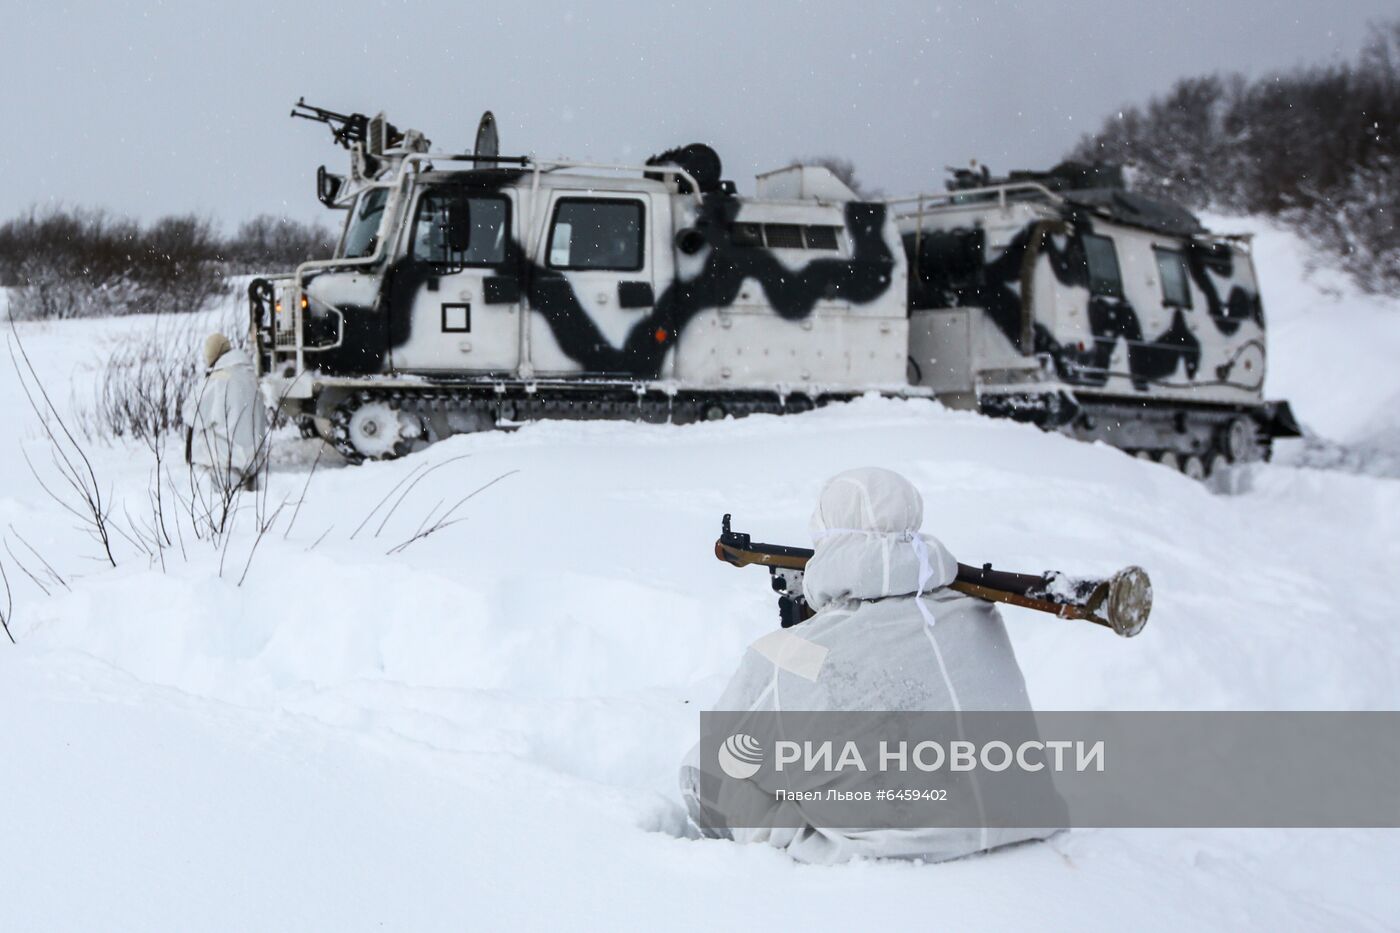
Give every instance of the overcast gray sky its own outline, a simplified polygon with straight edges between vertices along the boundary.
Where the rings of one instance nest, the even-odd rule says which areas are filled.
[[[483,108],[496,111],[504,151],[631,162],[673,145],[705,140],[719,149],[729,178],[750,189],[754,173],[787,164],[793,155],[835,152],[853,158],[865,180],[893,193],[941,187],[944,166],[977,157],[997,170],[1048,165],[1109,113],[1164,89],[1178,76],[1223,69],[1255,75],[1297,64],[1349,58],[1363,42],[1368,21],[1400,15],[1397,0],[1087,0],[1083,2],[680,2],[475,3],[468,0],[345,2],[11,2],[0,40],[0,218],[48,201],[100,206],[147,218],[167,212],[200,211],[229,226],[263,211],[312,219],[325,213],[313,197],[313,171],[324,161],[336,172],[345,164],[324,127],[286,118],[297,96],[335,110],[386,111],[395,124],[422,129],[440,148],[466,149]]]

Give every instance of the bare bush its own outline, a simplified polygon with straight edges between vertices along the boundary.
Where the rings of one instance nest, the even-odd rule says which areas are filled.
[[[212,325],[210,316],[171,315],[157,316],[148,328],[130,331],[102,345],[96,380],[91,398],[74,398],[75,422],[88,441],[129,439],[153,443],[168,435],[181,436],[187,426],[185,415],[187,402],[202,380],[200,349],[209,330],[217,330],[229,336],[234,348],[246,347],[248,337],[242,305],[234,301]]]
[[[4,611],[0,613],[0,626],[12,645],[16,643],[10,628],[10,622],[13,616],[13,598],[7,574],[5,572],[3,563],[0,561],[0,583],[4,585],[6,606]]]
[[[245,274],[289,271],[306,260],[327,257],[333,252],[335,237],[327,227],[263,214],[241,225],[234,237],[222,239],[209,221],[192,215],[163,217],[146,226],[97,209],[33,208],[27,214],[0,226],[0,286],[11,288],[10,315],[15,320],[46,320],[145,313],[177,313],[203,310],[230,291],[231,278]]]
[[[68,492],[59,492],[46,483],[25,454],[26,462],[39,485],[56,503],[76,519],[82,527],[100,544],[105,558],[114,568],[117,564],[113,549],[113,533],[121,533],[112,516],[111,494],[104,491],[88,454],[58,411],[27,353],[12,320],[9,351],[27,401],[39,421],[50,444],[51,460]]]
[[[187,400],[198,385],[201,377],[197,349],[202,336],[196,323],[186,318],[163,317],[158,319],[150,330],[125,336],[107,349],[96,382],[91,406],[77,406],[77,421],[87,439],[130,439],[155,443],[167,435],[180,435],[186,427],[184,413]]]
[[[446,500],[441,500],[426,514],[412,535],[386,551],[386,556],[400,553],[417,541],[428,537],[446,528],[467,520],[466,518],[457,516],[458,510],[475,496],[519,471],[512,470],[501,474],[462,497],[453,505],[439,514],[439,510]]]
[[[1338,264],[1366,291],[1400,296],[1400,182],[1400,158],[1379,157],[1374,164],[1359,167],[1336,189],[1311,199],[1306,206],[1284,211],[1281,216],[1294,227],[1306,232],[1308,239],[1336,257]]]
[[[223,262],[224,245],[208,220],[188,215],[162,218],[145,230],[132,275],[142,291],[140,305],[130,308],[130,313],[147,313],[168,314],[203,310],[229,293]]]
[[[130,282],[122,275],[131,265],[130,255],[140,234],[133,222],[111,218],[102,211],[52,209],[43,213],[35,210],[0,227],[0,266],[4,271],[4,282],[13,289],[9,299],[11,319],[57,319],[87,316],[112,307],[124,307],[130,297]]]
[[[58,477],[25,458],[39,486],[101,544],[103,558],[112,566],[134,554],[165,570],[169,554],[189,560],[186,536],[217,551],[220,576],[224,575],[237,526],[251,518],[253,538],[236,583],[245,583],[259,545],[292,503],[290,495],[275,504],[269,498],[267,475],[273,435],[263,431],[249,467],[235,471],[231,460],[222,470],[192,464],[172,471],[166,435],[184,425],[185,401],[203,380],[197,354],[201,319],[185,317],[159,320],[155,329],[120,343],[97,393],[109,406],[83,415],[88,436],[142,438],[151,456],[150,481],[142,501],[135,503],[115,497],[108,479],[100,477],[84,446],[53,402],[46,385],[28,355],[18,330],[12,323],[8,347],[24,393],[49,443],[51,465]],[[2,543],[11,563],[48,596],[48,583],[68,587],[67,582],[12,526],[10,530],[40,569],[28,568],[5,537]],[[298,499],[286,527],[289,534],[301,504]],[[9,588],[6,566],[0,564],[0,585]],[[11,611],[8,605],[0,616],[0,622],[7,630]],[[182,472],[186,483],[176,481]]]
[[[228,292],[222,269],[221,245],[209,221],[192,216],[164,218],[145,228],[130,219],[113,217],[100,210],[51,208],[44,211],[35,210],[0,227],[0,268],[11,289],[9,308],[11,320],[58,319],[143,313],[169,313],[201,310]]]

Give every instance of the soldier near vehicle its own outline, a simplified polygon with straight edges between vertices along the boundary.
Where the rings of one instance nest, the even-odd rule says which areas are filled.
[[[246,352],[233,348],[223,333],[214,333],[207,338],[202,349],[204,376],[199,386],[186,402],[186,463],[204,479],[197,490],[206,500],[200,507],[213,510],[213,502],[227,497],[238,488],[253,488],[265,457],[266,416],[252,362]]]

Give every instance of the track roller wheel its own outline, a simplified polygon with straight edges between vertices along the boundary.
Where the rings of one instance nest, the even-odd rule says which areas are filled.
[[[348,398],[337,407],[332,416],[332,434],[330,440],[337,450],[351,462],[357,463],[367,460],[390,460],[403,456],[411,450],[413,442],[423,436],[424,428],[421,420],[415,415],[403,411],[391,400],[363,391]]]
[[[1242,416],[1232,419],[1225,430],[1222,442],[1224,455],[1233,463],[1242,463],[1255,461],[1268,458],[1261,448],[1258,428],[1251,419]]]

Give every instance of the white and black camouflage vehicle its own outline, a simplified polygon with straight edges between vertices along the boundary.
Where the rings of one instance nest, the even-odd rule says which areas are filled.
[[[864,201],[822,166],[795,166],[759,176],[755,197],[738,197],[711,148],[698,144],[665,152],[636,167],[497,156],[493,120],[485,116],[471,155],[433,152],[420,132],[400,132],[382,119],[299,106],[297,114],[328,123],[352,156],[349,176],[318,174],[318,196],[348,214],[335,259],[305,263],[292,275],[256,279],[250,287],[253,338],[265,390],[280,408],[352,460],[392,457],[454,433],[514,425],[537,418],[614,418],[682,422],[759,412],[792,413],[872,391],[901,396],[931,396],[1177,459],[1260,456],[1280,424],[1279,409],[1262,403],[1263,324],[1248,258],[1235,244],[1190,232],[1167,238],[1051,191],[1048,185],[1001,186],[895,202]],[[1175,244],[1186,298],[1209,323],[1186,319],[1193,307],[1144,303],[1127,246]],[[1101,283],[1100,249],[1085,261],[1083,244],[1103,235],[1122,240],[1116,297]]]
[[[1067,163],[1045,173],[1015,173],[1005,180],[960,170],[945,193],[891,201],[910,256],[911,362],[914,382],[932,388],[948,404],[1028,421],[1160,460],[1199,478],[1223,463],[1267,458],[1272,438],[1300,433],[1286,402],[1265,403],[1262,394],[1266,365],[1265,321],[1247,237],[1211,235],[1185,208],[1128,192],[1118,167]]]

